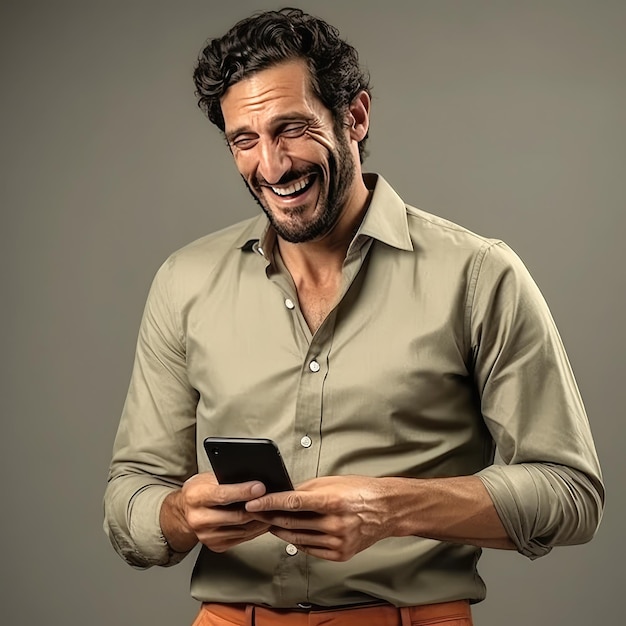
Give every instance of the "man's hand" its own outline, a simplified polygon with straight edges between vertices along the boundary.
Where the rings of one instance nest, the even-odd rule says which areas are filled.
[[[160,520],[163,535],[172,549],[178,552],[187,552],[199,541],[213,551],[222,552],[238,544],[252,539],[266,532],[269,528],[269,524],[258,520],[246,511],[242,503],[263,496],[266,487],[258,481],[231,485],[219,485],[212,473],[202,473],[192,477],[185,482],[182,488],[167,496],[161,509]]]
[[[489,548],[514,549],[514,545],[505,530],[488,493],[481,480],[474,476],[420,479],[396,477],[375,478],[360,476],[319,477],[304,483],[294,491],[270,494],[248,501],[245,508],[257,521],[270,525],[270,532],[313,556],[334,561],[345,561],[380,540],[389,537],[416,536]]]
[[[384,479],[356,476],[315,478],[299,485],[296,491],[269,494],[246,503],[246,510],[258,521],[271,526],[271,532],[288,543],[292,543],[309,555],[333,561],[345,561],[376,542],[394,534],[392,498],[384,487]]]

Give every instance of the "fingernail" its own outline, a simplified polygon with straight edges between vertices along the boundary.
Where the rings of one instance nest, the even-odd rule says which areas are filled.
[[[246,502],[245,507],[246,511],[250,512],[254,512],[259,509],[259,503],[253,500],[252,501]]]
[[[262,483],[258,482],[251,486],[250,492],[251,496],[255,497],[259,497],[265,494],[266,490],[265,491],[265,487]]]

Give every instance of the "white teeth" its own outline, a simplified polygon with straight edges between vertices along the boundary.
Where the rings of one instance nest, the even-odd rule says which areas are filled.
[[[290,195],[299,191],[305,188],[309,183],[310,177],[308,176],[300,180],[287,187],[276,187],[272,186],[271,188],[274,193],[280,196],[285,196]]]

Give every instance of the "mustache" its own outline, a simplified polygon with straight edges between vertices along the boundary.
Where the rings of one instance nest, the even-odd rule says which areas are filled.
[[[290,170],[283,175],[279,180],[271,183],[261,176],[256,177],[253,182],[255,189],[259,190],[260,188],[264,186],[268,187],[274,185],[286,185],[303,177],[309,175],[318,174],[320,168],[314,167],[297,170]]]

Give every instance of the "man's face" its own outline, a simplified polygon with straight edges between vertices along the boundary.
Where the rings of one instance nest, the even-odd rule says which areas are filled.
[[[225,123],[225,133],[237,167],[253,196],[260,204],[278,235],[288,242],[299,243],[319,239],[331,231],[349,201],[356,172],[356,163],[346,135],[342,129],[336,132],[332,114],[311,91],[308,69],[304,61],[289,61],[256,73],[230,87],[222,99],[221,105]]]

